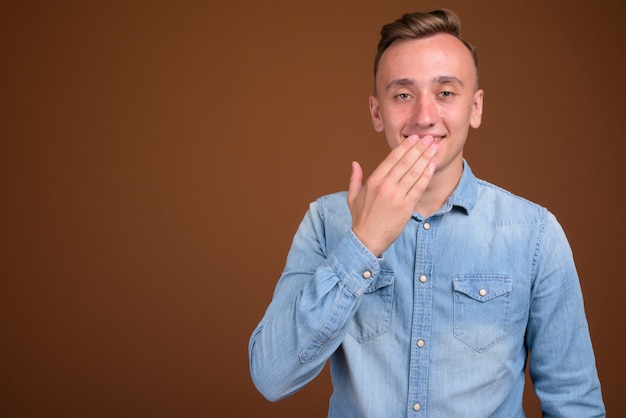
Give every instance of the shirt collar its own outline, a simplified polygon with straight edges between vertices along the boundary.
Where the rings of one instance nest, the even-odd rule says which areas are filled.
[[[468,215],[475,206],[477,199],[477,179],[474,175],[466,160],[463,158],[463,170],[461,178],[456,188],[443,206],[440,212],[447,212],[454,207],[462,208]]]

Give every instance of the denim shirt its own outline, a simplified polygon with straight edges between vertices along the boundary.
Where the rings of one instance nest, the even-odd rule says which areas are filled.
[[[325,196],[312,203],[295,236],[284,269],[266,313],[250,338],[249,353],[251,376],[258,390],[272,402],[293,394],[317,376],[329,359],[333,387],[328,416],[333,418],[460,417],[525,417],[522,407],[525,368],[529,369],[545,417],[599,417],[605,415],[601,392],[577,274],[569,244],[555,217],[545,209],[475,177],[466,162],[459,186],[440,210],[424,220],[415,212],[397,240],[378,258],[369,252],[352,232],[346,192]]]

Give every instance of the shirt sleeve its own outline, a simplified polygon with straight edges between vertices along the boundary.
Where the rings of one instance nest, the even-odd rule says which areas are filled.
[[[274,401],[287,397],[300,389],[320,373],[326,362],[342,342],[346,332],[346,326],[358,308],[361,297],[370,284],[377,279],[381,261],[365,248],[352,232],[349,220],[342,236],[333,248],[328,248],[324,219],[318,203],[312,203],[295,236],[289,253],[284,271],[276,286],[272,300],[259,324],[252,334],[249,344],[249,359],[251,376],[256,387],[267,399]]]
[[[537,249],[535,261],[536,274],[531,297],[530,315],[527,336],[527,343],[530,353],[529,369],[535,391],[540,401],[544,417],[604,417],[605,413],[592,345],[584,308],[582,293],[570,246],[561,227],[552,214],[548,214],[547,221]]]

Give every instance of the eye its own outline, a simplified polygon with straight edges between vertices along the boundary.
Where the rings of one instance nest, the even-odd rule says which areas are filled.
[[[449,91],[443,91],[439,93],[440,96],[445,98],[449,98],[453,96],[455,94]]]
[[[397,94],[395,97],[400,100],[406,100],[410,98],[410,95],[407,93],[399,93],[401,94]]]

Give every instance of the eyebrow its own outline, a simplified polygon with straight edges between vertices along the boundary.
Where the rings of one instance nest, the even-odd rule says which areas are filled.
[[[463,87],[464,83],[458,78],[454,76],[439,76],[431,79],[431,84],[457,84]],[[391,81],[385,88],[389,89],[401,86],[411,86],[415,84],[414,80],[409,78],[402,78],[396,79]]]
[[[434,84],[457,84],[461,86],[462,88],[465,84],[458,78],[454,76],[440,76],[436,78],[433,81]]]
[[[395,79],[390,82],[386,87],[386,89],[390,89],[395,87],[404,86],[410,86],[414,84],[414,80],[412,79],[406,78],[402,78],[400,79]]]

